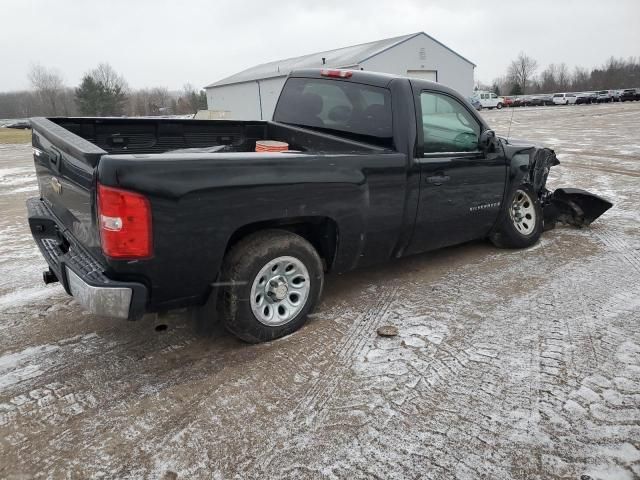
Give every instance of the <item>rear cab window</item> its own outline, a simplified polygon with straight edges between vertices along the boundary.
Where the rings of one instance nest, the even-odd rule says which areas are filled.
[[[273,116],[273,121],[324,131],[359,141],[370,143],[389,148],[393,148],[393,139],[391,95],[388,89],[347,81],[332,79],[300,78],[289,78],[285,84]]]

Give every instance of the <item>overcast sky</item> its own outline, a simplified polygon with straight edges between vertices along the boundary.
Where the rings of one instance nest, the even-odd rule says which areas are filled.
[[[510,61],[522,50],[536,59],[541,67],[551,63],[565,62],[570,66],[581,65],[590,68],[602,64],[610,56],[640,56],[640,0],[502,0],[395,0],[384,2],[368,0],[323,0],[304,1],[282,0],[243,1],[211,0],[0,0],[0,91],[28,88],[27,73],[30,65],[36,62],[59,69],[68,85],[78,84],[84,71],[108,61],[135,88],[161,85],[178,90],[187,82],[200,87],[256,64],[420,31],[424,31],[477,64],[476,78],[484,82],[503,75]]]

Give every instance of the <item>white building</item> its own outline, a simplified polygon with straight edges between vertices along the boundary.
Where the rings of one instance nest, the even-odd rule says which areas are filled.
[[[251,120],[262,119],[271,119],[278,97],[288,74],[293,70],[305,68],[339,68],[358,69],[410,76],[438,82],[455,89],[466,96],[472,95],[475,64],[423,32],[412,34],[372,42],[258,65],[206,86],[208,109],[215,112],[215,118]]]

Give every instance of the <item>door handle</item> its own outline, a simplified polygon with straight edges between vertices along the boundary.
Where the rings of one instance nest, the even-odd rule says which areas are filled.
[[[450,176],[444,175],[434,175],[436,176],[431,176],[426,178],[427,182],[434,185],[438,186],[450,180]]]

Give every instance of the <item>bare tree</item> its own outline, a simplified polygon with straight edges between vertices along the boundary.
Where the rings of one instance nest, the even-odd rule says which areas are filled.
[[[521,87],[523,94],[526,93],[527,82],[532,79],[533,75],[534,75],[538,65],[536,60],[528,56],[521,51],[516,60],[512,61],[508,70],[508,76],[513,82]]]
[[[157,115],[161,114],[174,113],[169,111],[170,109],[172,97],[167,88],[165,87],[155,87],[149,91],[149,95],[148,100],[149,110],[152,115]]]
[[[560,90],[567,90],[570,85],[570,76],[569,71],[567,66],[565,62],[560,63],[557,69],[557,82]]]
[[[590,75],[589,71],[585,68],[576,66],[573,73],[571,82],[572,88],[574,91],[586,90],[590,87]]]
[[[28,74],[29,81],[41,100],[45,110],[45,114],[58,115],[59,111],[59,98],[64,90],[64,83],[62,78],[56,69],[48,69],[39,64],[32,65]]]
[[[106,89],[119,91],[125,94],[128,92],[129,88],[127,83],[123,76],[119,75],[109,63],[100,63],[98,67],[88,72],[89,75],[97,82],[101,83]]]
[[[540,89],[544,92],[548,93],[553,92],[557,89],[558,79],[558,68],[555,64],[551,64],[547,66],[547,67],[540,75]]]

